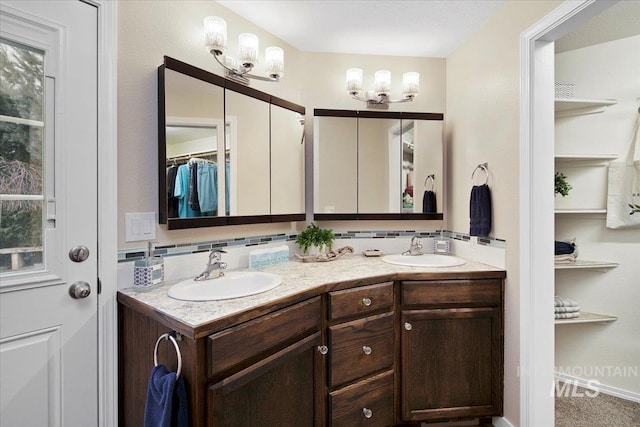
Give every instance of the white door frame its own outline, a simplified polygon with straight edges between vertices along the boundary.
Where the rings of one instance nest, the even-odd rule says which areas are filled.
[[[576,28],[615,3],[592,0],[566,1],[523,33],[520,39],[520,261],[520,427],[554,426],[554,320],[549,314],[554,292],[553,243],[554,237],[554,204],[553,187],[554,153],[554,111],[553,98],[549,95],[554,93],[554,41]]]
[[[117,55],[117,2],[109,0],[82,0],[98,8],[98,210],[98,275],[101,285],[101,292],[98,297],[98,377],[99,381],[98,402],[99,426],[118,426],[118,410],[117,363],[118,359],[117,336],[117,304],[116,300],[117,282],[117,206],[118,202],[117,169]]]

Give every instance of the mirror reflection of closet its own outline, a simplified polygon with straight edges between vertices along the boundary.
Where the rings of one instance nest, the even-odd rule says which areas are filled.
[[[306,219],[304,196],[304,144],[303,107],[165,56],[164,64],[158,68],[158,100],[159,222],[172,229],[257,223],[302,221]]]
[[[219,160],[219,153],[225,152],[223,121],[224,112],[223,97],[223,88],[172,70],[165,70],[166,160],[167,191],[168,197],[168,218],[192,218],[204,216],[224,216],[224,197],[220,198],[214,197],[221,192],[217,185],[223,186],[223,182],[218,183],[215,169]],[[193,186],[191,171],[195,169],[200,180],[200,199],[190,197],[189,188]],[[220,157],[224,163],[224,154]]]

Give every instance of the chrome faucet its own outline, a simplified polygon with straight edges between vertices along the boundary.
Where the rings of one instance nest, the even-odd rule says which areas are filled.
[[[423,254],[422,249],[421,241],[420,237],[417,235],[413,237],[412,237],[410,246],[408,250],[402,253],[402,255],[418,256]]]
[[[219,277],[224,276],[224,270],[228,267],[227,263],[221,260],[222,253],[226,253],[226,251],[219,249],[215,249],[210,252],[207,265],[205,270],[197,276],[195,277],[194,281],[202,281],[210,279],[214,279]],[[214,274],[212,277],[212,272]]]

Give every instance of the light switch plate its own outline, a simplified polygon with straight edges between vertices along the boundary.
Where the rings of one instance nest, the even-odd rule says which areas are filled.
[[[128,242],[154,240],[156,239],[156,216],[155,212],[146,212],[142,213],[125,213],[125,241]]]

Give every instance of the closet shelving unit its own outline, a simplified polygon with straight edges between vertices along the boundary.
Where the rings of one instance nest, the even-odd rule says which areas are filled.
[[[558,118],[600,113],[610,106],[616,104],[617,100],[607,99],[575,99],[555,98],[555,117]],[[559,166],[582,167],[591,167],[606,166],[608,162],[619,158],[614,154],[601,154],[582,153],[578,154],[555,154],[556,170]],[[576,260],[576,263],[559,263],[555,265],[556,271],[565,270],[581,270],[605,272],[617,267],[617,263],[605,261]],[[616,316],[607,315],[581,311],[578,318],[554,320],[556,325],[612,322],[618,320]],[[567,215],[581,215],[585,214],[606,215],[606,209],[556,209],[554,214]]]
[[[555,106],[555,116],[556,118],[599,113],[604,111],[608,107],[615,104],[618,101],[611,99],[584,99],[562,98],[557,98],[554,100]]]

